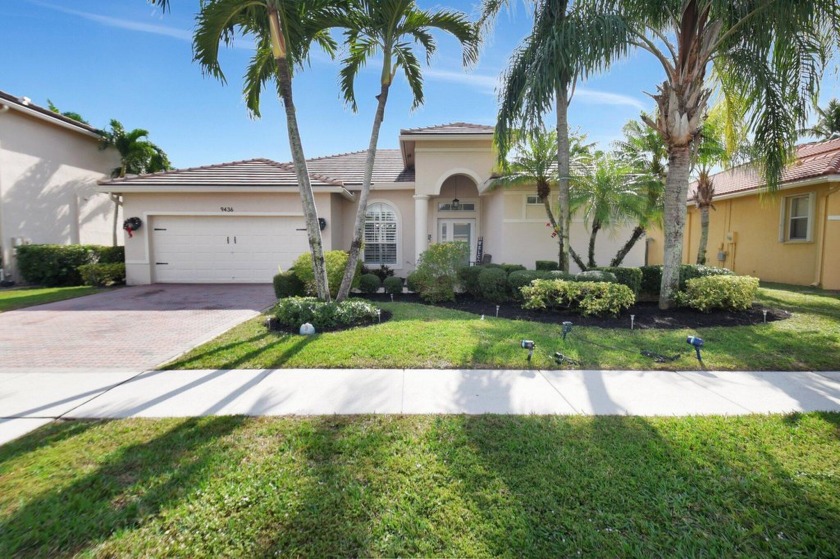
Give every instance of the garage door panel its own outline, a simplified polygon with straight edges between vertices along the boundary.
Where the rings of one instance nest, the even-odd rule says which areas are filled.
[[[153,259],[152,264],[154,281],[179,283],[188,282],[269,282],[279,269],[288,269],[297,257],[308,250],[308,243],[305,231],[298,231],[306,225],[301,217],[210,216],[158,216],[153,218],[152,247]]]

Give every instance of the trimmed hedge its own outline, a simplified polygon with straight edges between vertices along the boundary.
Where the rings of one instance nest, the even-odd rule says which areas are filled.
[[[605,271],[614,275],[618,283],[628,286],[633,292],[637,296],[641,288],[643,274],[640,268],[618,267],[599,267],[595,270]]]
[[[536,270],[541,271],[547,271],[558,270],[559,268],[558,262],[556,261],[537,260],[535,264]]]
[[[593,269],[581,272],[574,276],[574,280],[581,282],[595,282],[618,283],[616,276],[612,273],[601,270]]]
[[[521,301],[523,300],[521,288],[531,284],[531,282],[537,279],[561,279],[559,278],[553,278],[552,273],[546,270],[522,270],[512,272],[508,277],[508,281],[509,291],[516,300]]]
[[[126,270],[124,262],[116,263],[103,263],[98,263],[86,264],[78,267],[78,271],[85,285],[100,287],[105,287],[125,284],[126,278]]]
[[[417,293],[419,290],[419,286],[417,280],[417,276],[416,271],[408,274],[406,278],[406,287],[409,291]]]
[[[361,275],[359,283],[359,290],[363,293],[368,294],[372,294],[377,292],[381,286],[381,280],[379,276],[371,273]]]
[[[337,295],[349,256],[347,252],[338,250],[324,252],[330,294],[333,298]],[[314,278],[314,271],[311,254],[307,252],[299,256],[292,265],[291,269],[304,285],[306,294],[313,296],[317,294]],[[359,272],[362,265],[361,261],[358,261],[355,275],[351,287],[355,288],[359,287],[360,276]]]
[[[68,245],[34,244],[17,247],[16,261],[18,270],[22,279],[28,283],[52,287],[82,285],[84,281],[81,274],[78,270],[80,266],[99,263],[104,264],[113,264],[124,263],[124,247],[110,247],[95,245]]]
[[[503,263],[498,266],[501,268],[508,274],[516,271],[520,271],[527,270],[525,266],[517,264],[505,264]]]
[[[305,294],[305,286],[295,273],[291,271],[277,273],[273,279],[273,283],[275,295],[279,299],[302,296]]]
[[[479,283],[479,276],[482,271],[488,269],[502,269],[498,266],[477,265],[475,266],[466,266],[458,270],[458,276],[460,280],[462,289],[470,295],[476,298],[481,298],[482,296],[481,287]]]
[[[584,316],[609,314],[616,315],[634,304],[635,298],[629,287],[615,283],[593,282],[573,282],[561,280],[536,280],[521,289],[524,299],[523,308],[532,309],[565,308],[578,311]]]
[[[661,288],[662,270],[662,265],[652,265],[650,266],[643,266],[639,268],[642,274],[640,292],[649,295],[658,297]]]
[[[747,276],[733,276],[724,274],[688,279],[685,292],[679,293],[677,298],[679,303],[705,312],[715,309],[734,311],[746,310],[751,307],[759,286],[759,279]]]
[[[391,276],[386,278],[383,282],[383,286],[386,294],[394,294],[394,295],[403,293],[403,279],[395,276]]]
[[[377,308],[365,301],[357,299],[346,300],[339,303],[331,302],[323,302],[313,297],[289,297],[279,301],[273,310],[273,314],[280,328],[288,331],[297,332],[303,323],[311,323],[315,328],[317,332],[321,332],[372,324],[377,321]]]
[[[508,292],[509,288],[508,275],[503,268],[488,268],[481,270],[478,279],[482,298],[494,303],[500,303],[509,300]]]
[[[678,291],[684,291],[688,280],[700,277],[721,276],[734,276],[733,272],[725,268],[712,267],[701,265],[686,265],[680,266]],[[641,292],[648,295],[659,296],[661,287],[662,275],[662,265],[654,266],[643,266],[639,268],[642,273],[642,277],[640,289]]]

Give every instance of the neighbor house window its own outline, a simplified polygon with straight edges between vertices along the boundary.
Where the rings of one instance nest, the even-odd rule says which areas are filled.
[[[526,197],[526,204],[529,205],[543,205],[543,201],[542,203],[537,195],[529,195],[527,196]]]
[[[781,242],[792,241],[811,241],[812,219],[812,215],[814,207],[814,194],[805,194],[807,195],[793,196],[784,198],[784,205],[782,209],[782,222],[784,230],[780,236]]]
[[[364,264],[393,265],[397,263],[397,249],[398,223],[396,211],[389,205],[385,203],[374,203],[369,205],[366,214],[364,237]]]

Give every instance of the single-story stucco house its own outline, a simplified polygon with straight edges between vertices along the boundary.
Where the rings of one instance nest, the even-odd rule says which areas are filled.
[[[19,98],[0,90],[0,250],[4,275],[15,275],[15,247],[21,244],[37,243],[62,244],[93,244],[110,245],[112,241],[114,205],[109,196],[98,189],[97,182],[119,165],[119,156],[115,150],[99,150],[101,138],[93,127],[66,117],[34,104],[26,97]]]
[[[813,285],[832,290],[840,290],[840,138],[829,141],[805,144],[797,147],[794,160],[784,172],[779,189],[775,194],[767,193],[761,175],[753,166],[745,165],[712,176],[715,194],[710,216],[707,265],[727,267],[738,274],[752,275],[766,281],[803,285]],[[690,200],[684,244],[684,263],[696,262],[700,234],[700,213]],[[649,255],[652,265],[662,262],[662,231],[652,230],[649,234]],[[688,197],[693,198],[693,186]]]
[[[287,269],[297,256],[309,250],[293,165],[262,159],[251,160],[102,181],[99,190],[123,195],[125,217],[138,217],[143,224],[126,243],[127,282],[134,285],[161,282],[267,282],[279,269]],[[534,269],[536,260],[557,260],[558,245],[546,223],[545,211],[533,188],[491,189],[490,181],[496,161],[492,126],[461,123],[401,130],[399,149],[378,149],[366,225],[364,259],[367,266],[387,265],[403,278],[414,269],[419,255],[433,242],[465,241],[470,248],[472,261],[491,254],[492,262],[521,264]],[[308,160],[325,249],[349,249],[366,154],[362,151]],[[604,234],[598,248],[598,261],[606,264],[629,236],[630,226]],[[589,236],[582,221],[575,221],[571,232],[573,245],[580,253],[585,251]],[[644,260],[645,243],[640,241],[626,259],[624,265],[642,265]]]

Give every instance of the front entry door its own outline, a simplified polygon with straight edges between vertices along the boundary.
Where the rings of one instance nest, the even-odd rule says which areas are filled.
[[[475,235],[476,219],[438,219],[438,236],[439,242],[465,242],[469,248],[469,261],[474,263],[476,256],[476,237]]]

